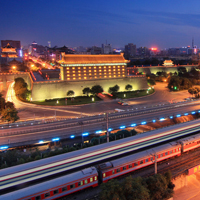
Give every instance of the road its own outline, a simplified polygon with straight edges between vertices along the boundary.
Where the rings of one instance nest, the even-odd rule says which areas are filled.
[[[148,105],[166,104],[166,103],[182,101],[185,98],[189,96],[188,92],[186,91],[175,92],[171,92],[166,88],[167,84],[165,83],[158,83],[155,87],[155,93],[151,95],[144,97],[126,100],[131,105],[127,106],[122,106],[117,103],[117,101],[103,102],[99,102],[91,104],[86,105],[68,106],[48,106],[29,104],[20,102],[15,98],[13,88],[9,87],[7,96],[10,96],[9,100],[13,101],[19,113],[20,120],[25,120],[54,117],[55,119],[55,116],[59,117],[70,118],[84,116],[99,115],[97,114],[108,112],[113,112],[115,108],[122,109],[132,109],[144,107]]]
[[[0,130],[0,145],[5,145],[9,143],[9,145],[16,143],[23,142],[27,144],[38,143],[39,140],[50,141],[55,137],[64,138],[70,138],[71,135],[79,136],[83,133],[87,132],[90,134],[95,134],[96,131],[101,130],[106,130],[106,120],[105,115],[96,115],[98,116],[86,117],[78,118],[60,121],[55,122],[46,124],[38,124],[38,122],[33,122],[31,126],[24,126],[23,124],[20,126],[12,125],[12,127],[4,126]],[[130,110],[126,112],[117,113],[113,113],[109,114],[109,128],[118,129],[122,126],[131,127],[133,123],[139,125],[143,122],[152,122],[153,119],[157,121],[161,118],[168,118],[171,116],[175,116],[179,114],[184,115],[186,112],[191,115],[191,111],[199,110],[200,101],[194,101],[192,102],[184,102],[177,104],[168,104],[163,106],[151,107],[147,107],[140,110]]]

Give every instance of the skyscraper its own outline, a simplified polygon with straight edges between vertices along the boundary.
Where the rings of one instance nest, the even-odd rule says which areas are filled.
[[[128,43],[128,45],[125,45],[125,56],[126,58],[133,57],[136,55],[136,45],[135,45],[132,43]]]

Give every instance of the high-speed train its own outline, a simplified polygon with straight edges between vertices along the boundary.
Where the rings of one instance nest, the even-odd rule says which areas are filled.
[[[128,156],[108,162],[100,164],[96,166],[90,167],[52,180],[44,182],[25,188],[8,193],[0,196],[0,200],[6,199],[7,200],[16,200],[14,199],[23,200],[30,200],[51,199],[55,199],[90,187],[95,187],[102,183],[104,183],[111,179],[115,178],[134,171],[141,168],[151,165],[155,162],[155,155],[157,158],[157,162],[177,156],[179,156],[183,153],[199,147],[200,147],[200,134],[192,136],[172,142],[153,148],[133,154],[133,155]]]
[[[200,120],[195,120],[187,123],[156,130],[154,131],[148,132],[131,137],[116,141],[101,145],[96,146],[57,156],[36,161],[21,165],[0,170],[0,190],[2,191],[13,187],[17,187],[21,184],[27,184],[32,181],[39,179],[44,179],[49,176],[53,175],[57,173],[65,171],[69,172],[69,175],[73,174],[70,170],[78,168],[84,169],[86,165],[92,166],[96,166],[97,162],[102,164],[104,160],[108,160],[113,159],[117,156],[129,152],[133,152],[139,149],[146,148],[154,144],[158,144],[160,142],[166,141],[170,139],[186,135],[191,133],[200,131]],[[150,156],[152,157],[145,158],[140,162],[135,162],[125,167],[120,169],[120,174],[119,172],[118,165],[114,165],[114,161],[105,163],[98,166],[98,175],[97,180],[100,182],[105,182],[110,179],[119,175],[135,170],[139,168],[144,167],[153,163],[154,156]],[[187,147],[189,151],[193,146],[190,144],[183,148],[179,141],[179,146],[175,145],[177,147],[171,152],[171,150],[165,151],[165,154],[158,155],[158,161],[177,155],[181,155],[181,148],[183,153]],[[161,147],[157,147],[152,150],[145,151],[144,155],[153,155],[152,151],[156,151],[161,152],[156,149]],[[36,187],[44,183],[40,183],[23,189],[23,190],[28,191],[32,187]],[[138,155],[141,159],[142,154],[136,153],[138,154],[133,154],[135,159]],[[105,171],[112,168],[117,167],[111,171]],[[172,147],[174,147],[173,143],[168,144]],[[124,161],[118,159],[123,165]],[[83,183],[83,188],[88,186]],[[197,144],[193,147],[195,148],[200,144]],[[93,187],[93,184],[88,187]],[[42,196],[37,198],[43,198]],[[113,176],[110,175],[112,172]],[[7,194],[8,195],[12,193],[12,192]],[[185,144],[183,139],[182,143],[183,142]]]

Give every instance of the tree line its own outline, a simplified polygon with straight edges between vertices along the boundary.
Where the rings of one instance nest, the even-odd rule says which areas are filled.
[[[93,86],[92,88],[88,87],[85,87],[82,91],[82,93],[87,95],[88,96],[90,95],[88,94],[96,95],[94,94],[102,93],[104,91],[102,87],[103,86],[97,85]],[[115,86],[111,87],[110,87],[108,92],[112,94],[114,94],[118,92],[120,88],[117,84]],[[125,90],[130,91],[131,91],[133,87],[131,86],[133,85],[128,84],[125,86]],[[76,93],[72,90],[70,90],[67,92],[67,96],[74,96],[75,94]]]
[[[120,182],[118,180],[114,179],[111,180],[106,183],[102,184],[101,189],[102,189],[100,193],[100,200],[166,200],[172,197],[174,192],[173,190],[175,186],[171,181],[172,177],[170,170],[163,175],[161,174],[156,174],[156,175],[144,178],[140,177],[134,178],[130,177],[132,176],[126,177],[124,181]]]
[[[4,122],[14,122],[18,120],[19,119],[18,112],[15,107],[13,103],[14,102],[7,101],[7,103],[5,99],[2,94],[1,92],[0,94],[0,110],[1,120]]]
[[[16,97],[23,101],[30,100],[30,98],[29,100],[31,92],[32,91],[28,90],[28,86],[24,79],[20,77],[15,79],[14,89]]]
[[[44,152],[39,151],[36,147],[36,150],[35,152],[30,151],[29,154],[18,153],[20,152],[16,150],[11,150],[3,152],[0,153],[0,158],[1,156],[0,163],[0,168],[4,168],[33,161],[61,154],[85,148],[103,143],[107,142],[106,141],[106,135],[102,135],[104,136],[96,137],[92,138],[91,142],[89,143],[83,143],[85,144],[79,143],[79,144],[75,146],[71,146],[71,147],[67,145],[59,149],[57,149],[54,151],[50,151],[50,149]],[[109,137],[110,141],[112,141],[116,140],[135,135],[137,134],[137,133],[134,129],[130,131],[124,130],[119,131],[113,134],[110,134]]]

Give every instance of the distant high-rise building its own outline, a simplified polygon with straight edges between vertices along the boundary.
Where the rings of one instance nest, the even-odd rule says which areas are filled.
[[[180,49],[180,53],[181,55],[188,54],[188,48],[187,47],[183,47],[181,48]]]
[[[51,41],[48,41],[48,47],[51,48]]]
[[[136,56],[136,45],[135,45],[132,43],[128,43],[128,45],[125,45],[125,57],[127,57],[127,58]]]
[[[168,51],[169,56],[175,56],[180,55],[180,48],[169,48]]]
[[[140,56],[150,56],[150,52],[149,48],[145,47],[141,47],[137,49],[139,57]]]
[[[194,38],[192,38],[192,48],[194,48]]]
[[[91,50],[91,54],[95,55],[96,54],[101,54],[102,53],[102,49],[100,47],[92,46]]]
[[[111,44],[102,44],[102,54],[111,54],[112,52],[112,48]]]

